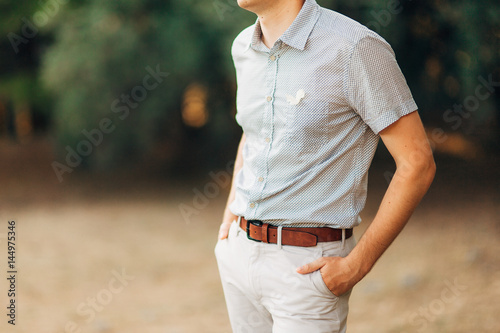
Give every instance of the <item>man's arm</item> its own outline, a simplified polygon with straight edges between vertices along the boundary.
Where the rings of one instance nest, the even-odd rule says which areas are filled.
[[[431,184],[435,174],[435,165],[430,146],[421,121],[417,111],[401,118],[393,124],[380,132],[382,140],[396,162],[396,171],[380,205],[379,209],[374,219],[350,254],[346,258],[334,257],[325,257],[296,269],[300,274],[310,273],[319,269],[326,284],[335,295],[340,295],[348,291],[368,273],[376,262],[394,240],[404,227]]]
[[[244,132],[239,144],[233,172],[233,179],[231,187],[223,217],[222,223],[219,230],[219,239],[227,238],[228,232],[231,224],[237,217],[229,209],[230,204],[234,201],[235,197],[235,178],[238,172],[239,172],[243,165],[242,150],[245,143],[246,138]]]

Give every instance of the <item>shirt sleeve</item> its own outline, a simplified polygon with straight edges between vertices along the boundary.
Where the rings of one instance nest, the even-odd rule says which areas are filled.
[[[360,116],[367,125],[377,134],[403,116],[417,110],[417,106],[414,100],[404,77],[397,63],[393,50],[387,42],[378,36],[367,36],[360,40],[354,47],[347,71],[346,89],[345,93],[349,104]]]

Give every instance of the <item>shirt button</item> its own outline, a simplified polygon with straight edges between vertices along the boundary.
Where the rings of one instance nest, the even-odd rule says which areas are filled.
[[[270,55],[270,60],[273,61],[276,59],[276,56],[272,55],[271,57]]]
[[[272,99],[272,97],[271,96],[267,96],[266,99],[269,103]]]
[[[265,140],[268,144],[270,141],[271,141],[269,137],[266,137]]]
[[[264,178],[263,177],[259,177],[258,180],[259,182],[263,182]]]
[[[255,204],[254,203],[250,203],[249,206],[250,208],[254,208],[255,206]]]

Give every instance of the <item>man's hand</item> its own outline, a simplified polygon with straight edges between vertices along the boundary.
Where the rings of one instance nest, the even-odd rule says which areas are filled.
[[[220,225],[218,237],[220,240],[224,239],[228,237],[228,233],[231,225],[232,224],[232,220],[231,222],[224,222]]]
[[[242,152],[246,139],[245,134],[242,134],[242,137],[240,141],[234,167],[233,178],[231,189],[228,198],[222,221],[224,222],[220,225],[218,237],[221,240],[227,238],[230,227],[232,222],[239,218],[231,212],[229,208],[230,204],[234,201],[235,197],[235,183],[234,179],[243,166],[243,161]]]
[[[224,215],[222,224],[220,225],[218,237],[220,240],[224,239],[228,237],[228,233],[231,226],[232,222],[238,219],[238,217],[232,213],[229,209],[226,209]]]
[[[297,272],[301,274],[307,274],[319,270],[326,285],[335,296],[340,296],[354,287],[354,285],[362,279],[364,275],[350,262],[348,258],[338,257],[322,257],[297,269]]]

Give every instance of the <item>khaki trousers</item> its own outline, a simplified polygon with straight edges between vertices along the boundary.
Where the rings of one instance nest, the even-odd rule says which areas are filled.
[[[234,221],[229,232],[228,238],[218,241],[215,252],[233,333],[340,333],[346,332],[346,324],[350,292],[338,297],[331,293],[325,284],[319,271],[304,275],[295,272],[297,268],[322,256],[347,256],[355,245],[354,235],[343,242],[320,242],[317,246],[308,248],[256,242],[248,239],[245,233]]]

